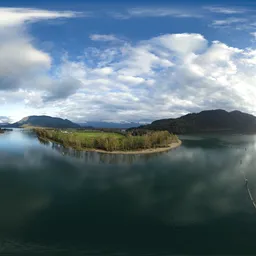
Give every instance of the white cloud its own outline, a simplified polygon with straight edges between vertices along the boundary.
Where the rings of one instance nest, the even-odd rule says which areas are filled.
[[[213,26],[220,26],[229,25],[237,23],[243,23],[247,21],[247,19],[243,18],[239,18],[231,17],[226,19],[220,20],[214,20],[212,23]]]
[[[171,8],[165,7],[167,8],[132,8],[127,11],[129,16],[132,17],[165,17],[169,16],[179,18],[200,18],[203,16],[191,10],[183,9]]]
[[[141,78],[142,77],[138,77],[128,76],[118,75],[117,78],[119,81],[130,84],[130,83],[133,84],[139,84],[145,82],[145,79]]]
[[[115,11],[107,12],[107,14],[111,17],[116,19],[123,20],[134,18],[159,18],[163,17],[182,18],[203,18],[203,14],[197,10],[196,10],[192,8],[179,8],[181,9],[175,8],[166,7],[158,8],[160,7],[155,8],[151,7],[138,7],[134,8],[130,8],[121,12]]]
[[[131,76],[138,76],[147,74],[148,75],[153,75],[153,69],[157,69],[166,68],[173,66],[173,63],[167,58],[163,58],[154,53],[154,49],[150,49],[151,45],[149,45],[142,43],[134,47],[130,46],[126,46],[123,50],[123,57],[122,62],[116,63],[116,67],[118,68],[118,73],[122,75]]]
[[[61,18],[69,18],[74,17],[79,14],[78,13],[69,11],[64,11],[60,12],[44,10],[28,8],[0,8],[0,26],[15,26],[23,24],[25,22],[29,22],[27,21],[33,22],[41,20],[43,20]]]
[[[229,110],[238,109],[252,113],[256,113],[254,102],[256,96],[255,69],[255,53],[250,49],[245,50],[231,47],[218,41],[210,43],[200,34],[175,34],[173,35],[164,35],[140,42],[135,45],[129,45],[125,44],[124,48],[117,48],[116,52],[121,53],[118,59],[106,64],[105,68],[111,68],[112,72],[105,78],[99,78],[101,74],[95,77],[95,68],[78,65],[82,70],[86,70],[80,80],[83,85],[78,91],[62,103],[56,103],[60,114],[78,121],[93,120],[115,120],[142,121],[176,116],[193,111],[199,111],[204,109],[223,108]],[[106,54],[98,54],[100,60]]]
[[[250,35],[254,38],[252,39],[256,40],[256,32],[251,32]]]
[[[32,73],[38,70],[43,69],[49,69],[51,65],[51,58],[48,54],[41,51],[33,47],[32,40],[23,33],[16,30],[6,31],[0,27],[0,37],[5,39],[0,42],[0,78],[7,78],[11,76],[24,76]]]
[[[0,116],[0,124],[10,123],[9,122],[11,121],[9,117],[5,116]]]
[[[249,11],[243,8],[232,8],[228,7],[214,6],[207,6],[209,7],[204,7],[204,9],[206,9],[210,11],[210,12],[224,14],[241,14],[246,12]]]
[[[106,67],[102,68],[97,68],[92,71],[95,75],[103,76],[110,75],[112,72],[113,74],[113,69],[110,67]]]
[[[111,11],[106,13],[111,17],[115,19],[122,20],[130,19],[131,17],[131,15],[126,12],[125,13],[121,13],[116,11]]]
[[[190,34],[185,33],[181,34],[177,34],[165,35],[157,37],[153,40],[157,43],[167,48],[168,49],[177,53],[186,54],[191,52],[195,52],[204,50],[207,46],[207,42],[203,36],[199,34]]]
[[[62,61],[57,67],[52,65],[52,56],[36,47],[33,39],[28,33],[24,22],[33,20],[29,15],[27,18],[6,29],[6,25],[0,23],[0,102],[10,109],[8,114],[0,112],[1,116],[22,116],[26,113],[55,115],[75,121],[98,120],[107,120],[146,121],[177,116],[189,112],[199,111],[204,109],[223,108],[227,110],[239,109],[251,113],[256,114],[255,100],[256,96],[256,55],[254,49],[240,49],[229,46],[219,41],[209,42],[200,34],[167,34],[132,43],[121,41],[117,44],[107,44],[103,47],[95,48],[86,48],[83,55],[77,60],[70,60],[68,54],[63,57]],[[116,35],[91,35],[92,40],[115,40]],[[35,20],[41,19],[40,14]],[[15,110],[9,107],[16,106]]]
[[[75,85],[73,81],[69,86],[65,79],[60,78],[57,82],[47,74],[51,68],[52,59],[50,55],[34,46],[34,40],[28,33],[26,29],[25,22],[30,21],[37,21],[43,19],[50,19],[74,17],[77,14],[70,12],[58,12],[32,9],[16,8],[0,8],[0,35],[1,39],[0,44],[0,90],[4,91],[8,90],[13,92],[22,90],[29,96],[24,99],[26,104],[34,102],[29,95],[33,94],[32,90],[39,91],[48,90],[48,94],[52,94],[54,92],[58,93],[59,97],[62,95],[67,96],[63,91],[67,92],[65,93],[71,92]],[[39,100],[36,105],[40,107]]]
[[[92,34],[91,36],[90,34],[90,39],[93,41],[106,41],[104,42],[109,41],[120,41],[120,39],[113,35],[109,34]]]

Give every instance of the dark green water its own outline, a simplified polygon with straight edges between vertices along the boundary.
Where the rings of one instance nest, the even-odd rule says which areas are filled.
[[[250,199],[244,181],[243,172],[245,173],[251,193],[256,197],[256,136],[184,136],[182,146],[170,152],[150,155],[110,155],[94,153],[76,152],[64,149],[57,145],[40,143],[30,131],[17,130],[0,136],[0,253],[29,254],[39,253],[49,255],[134,255],[207,254],[256,254],[256,211]]]

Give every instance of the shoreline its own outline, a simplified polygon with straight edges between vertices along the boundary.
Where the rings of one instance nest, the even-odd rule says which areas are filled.
[[[179,142],[176,142],[171,144],[167,147],[161,147],[157,148],[145,149],[133,151],[108,151],[95,149],[89,150],[95,152],[107,154],[147,154],[158,153],[165,152],[169,151],[178,147],[182,144],[182,141],[180,139]],[[85,149],[81,151],[89,151]]]
[[[157,153],[166,152],[170,150],[174,149],[178,147],[182,144],[182,140],[178,140],[178,142],[172,143],[167,147],[163,147],[146,149],[131,151],[109,151],[98,149],[91,149],[87,148],[78,149],[71,147],[67,147],[65,148],[70,148],[74,150],[81,151],[90,152],[94,152],[108,154],[148,154]],[[64,147],[62,144],[53,140],[37,137],[43,140],[47,141],[47,140],[58,144],[63,146]]]

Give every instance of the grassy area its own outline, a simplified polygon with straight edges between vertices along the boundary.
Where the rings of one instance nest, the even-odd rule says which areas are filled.
[[[119,133],[112,132],[92,131],[71,130],[49,129],[34,129],[40,139],[41,138],[46,139],[57,142],[67,147],[71,147],[80,150],[85,149],[95,149],[109,151],[130,151],[147,149],[163,147],[167,147],[174,142],[178,142],[178,139],[175,135],[171,134],[167,131],[159,131],[155,132],[151,131],[145,134],[134,136],[130,133],[124,135]]]
[[[124,137],[124,135],[116,133],[110,132],[93,131],[79,131],[75,132],[71,132],[74,136],[80,139],[93,138],[101,137],[104,138],[109,137],[120,138]]]
[[[56,140],[56,138],[59,142],[68,144],[72,143],[77,144],[80,146],[79,142],[82,144],[81,147],[84,145],[84,147],[91,147],[95,140],[114,139],[120,139],[124,137],[124,135],[116,133],[111,132],[91,131],[83,131],[69,130],[53,131],[49,130],[48,133],[47,137]]]

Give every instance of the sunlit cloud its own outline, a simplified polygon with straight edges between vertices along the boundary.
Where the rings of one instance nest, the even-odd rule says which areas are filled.
[[[248,10],[244,8],[234,7],[215,6],[207,6],[203,8],[209,11],[214,13],[227,14],[241,14],[247,12]]]

